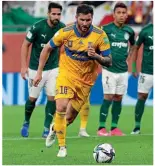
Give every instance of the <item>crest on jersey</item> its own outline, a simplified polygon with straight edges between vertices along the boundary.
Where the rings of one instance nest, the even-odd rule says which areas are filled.
[[[126,34],[125,32],[124,37],[127,41],[129,38],[129,34],[127,33]]]
[[[108,44],[109,43],[109,39],[106,37],[103,38],[105,44]]]
[[[69,40],[68,43],[68,47],[72,47],[72,45],[73,41],[71,40]]]

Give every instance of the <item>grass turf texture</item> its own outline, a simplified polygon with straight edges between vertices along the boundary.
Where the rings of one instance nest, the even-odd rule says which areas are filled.
[[[41,137],[43,129],[44,113],[44,106],[37,106],[31,118],[31,121],[28,140],[20,136],[20,130],[23,122],[24,114],[24,107],[20,106],[3,106],[3,136],[2,163],[5,165],[98,165],[93,158],[93,150],[96,145],[102,143],[110,143],[114,147],[116,154],[115,160],[109,165],[121,165],[153,165],[153,107],[146,107],[142,121],[141,130],[141,135],[129,135],[134,126],[134,107],[130,106],[124,106],[123,108],[118,127],[126,134],[126,136],[120,137],[97,137],[96,132],[98,127],[99,113],[100,106],[91,106],[91,110],[88,122],[87,130],[91,137],[89,138],[80,138],[77,136],[79,131],[79,116],[72,125],[67,128],[67,148],[68,156],[65,158],[58,158],[56,157],[58,150],[58,145],[57,141],[51,148],[45,148],[45,140]],[[111,113],[109,113],[107,124],[109,130],[111,122]]]

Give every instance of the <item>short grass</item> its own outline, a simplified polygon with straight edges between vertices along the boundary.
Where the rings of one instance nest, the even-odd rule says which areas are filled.
[[[96,132],[99,122],[99,106],[91,106],[91,110],[88,122],[87,130],[91,137],[89,138],[81,138],[77,137],[79,129],[80,122],[79,118],[70,126],[68,127],[67,132],[67,144],[68,156],[65,158],[57,158],[56,155],[58,151],[58,145],[56,141],[52,148],[45,148],[45,140],[41,138],[43,128],[44,114],[44,106],[40,106],[36,108],[34,112],[32,117],[31,122],[29,138],[25,139],[20,136],[20,131],[24,116],[24,107],[20,106],[3,106],[3,161],[2,161],[4,165],[98,165],[93,158],[93,149],[97,144],[104,143],[108,143],[112,144],[116,152],[116,159],[110,164],[119,165],[153,165],[153,107],[146,107],[145,110],[142,122],[141,131],[141,135],[136,136],[130,135],[130,133],[134,126],[134,107],[130,106],[124,106],[122,112],[121,117],[119,122],[119,126],[126,136],[120,137],[97,137]],[[111,120],[109,115],[107,123],[108,129],[110,128],[110,122]]]

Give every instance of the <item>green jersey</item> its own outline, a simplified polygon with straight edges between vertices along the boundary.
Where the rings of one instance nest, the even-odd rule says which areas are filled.
[[[143,54],[142,67],[141,72],[147,74],[151,74],[152,76],[153,72],[153,24],[148,24],[150,25],[145,26],[141,31],[139,34],[139,36],[137,36],[136,43],[137,46],[141,46],[142,42],[144,44],[143,49]]]
[[[113,23],[111,23],[109,24],[102,27],[104,28],[102,28],[106,33],[109,39],[111,48],[112,62],[112,66],[106,69],[108,70],[108,71],[116,73],[123,73],[128,71],[128,67],[126,61],[128,55],[129,45],[128,47],[128,42],[130,42],[130,45],[134,45],[135,43],[135,38],[134,40],[135,34],[132,28],[126,25],[125,25],[122,27],[121,28],[117,26]]]
[[[28,32],[26,37],[26,41],[27,40],[32,43],[32,47],[29,66],[30,69],[37,70],[39,65],[39,62],[40,54],[44,46],[45,46],[58,30],[66,26],[61,22],[57,25],[53,27],[50,27],[47,22],[47,19],[44,19],[34,24]],[[55,48],[57,49],[52,50],[49,57],[47,61],[43,70],[50,70],[55,68],[58,67],[59,56],[58,55],[58,48]]]

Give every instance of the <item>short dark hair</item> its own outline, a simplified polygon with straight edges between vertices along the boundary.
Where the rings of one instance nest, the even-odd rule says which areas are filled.
[[[93,8],[90,6],[86,4],[82,4],[78,6],[76,12],[77,15],[81,13],[84,14],[89,14],[89,13],[93,15]]]
[[[62,12],[62,6],[60,4],[52,2],[50,2],[48,6],[48,12],[50,12],[52,8],[59,8]]]
[[[127,9],[127,7],[124,3],[120,2],[116,3],[116,4],[114,8],[114,13],[116,9],[119,8],[123,8]]]

